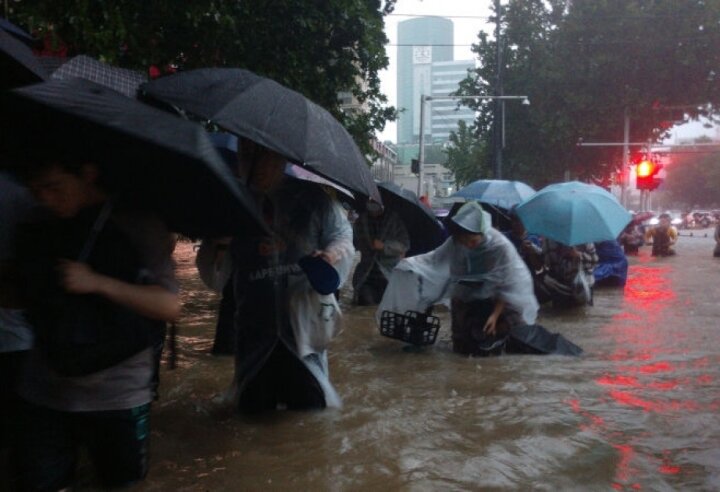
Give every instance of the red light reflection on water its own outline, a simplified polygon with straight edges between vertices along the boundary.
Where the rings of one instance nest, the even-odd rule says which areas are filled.
[[[660,414],[679,411],[695,411],[700,406],[694,401],[669,399],[666,393],[702,380],[708,383],[713,380],[708,374],[695,379],[672,377],[690,364],[671,362],[660,359],[674,344],[667,337],[673,336],[663,325],[667,311],[677,304],[676,294],[668,280],[671,266],[659,266],[646,258],[640,258],[640,264],[631,267],[627,284],[625,288],[622,311],[613,316],[612,321],[602,329],[608,343],[617,348],[608,356],[611,369],[600,376],[595,380],[598,385],[606,389],[609,400],[622,407]],[[635,446],[628,442],[632,437],[612,427],[613,421],[606,423],[603,419],[582,408],[579,400],[569,400],[569,404],[573,411],[585,419],[580,428],[600,433],[618,453],[618,461],[612,487],[617,490],[639,490],[643,487],[638,482],[641,461],[656,463],[658,472],[667,475],[676,475],[682,472],[681,467],[672,463],[667,451],[661,461],[655,456],[638,452]]]
[[[624,293],[624,300],[627,308],[613,317],[614,322],[630,320],[630,321],[641,320],[644,327],[651,319],[657,319],[667,308],[669,302],[675,300],[676,296],[667,279],[670,268],[668,266],[658,267],[644,265],[631,267]]]

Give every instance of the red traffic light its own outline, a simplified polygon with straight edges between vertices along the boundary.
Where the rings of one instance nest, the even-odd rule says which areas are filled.
[[[647,160],[643,160],[637,164],[636,173],[637,177],[642,178],[653,176],[656,172],[656,165],[651,161]]]
[[[636,165],[636,188],[639,190],[648,190],[650,191],[655,189],[664,181],[655,177],[662,168],[662,165],[649,160],[643,160]]]

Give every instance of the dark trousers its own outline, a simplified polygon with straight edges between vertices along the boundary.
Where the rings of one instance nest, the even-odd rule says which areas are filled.
[[[74,480],[78,451],[81,445],[85,445],[103,487],[119,487],[129,485],[144,478],[148,468],[148,456],[150,404],[124,410],[89,412],[63,412],[21,401],[17,420],[19,429],[16,454],[22,491],[54,491],[70,486]]]
[[[379,304],[382,298],[389,282],[381,275],[379,276],[374,276],[368,277],[362,285],[358,287],[358,291],[356,295],[357,305],[366,306]]]
[[[482,300],[466,302],[453,299],[451,305],[451,323],[453,351],[464,355],[475,355],[479,356],[500,355],[509,327],[505,316],[501,314],[496,326],[496,335],[488,335],[484,333],[484,326],[494,309],[495,302],[491,300]]]

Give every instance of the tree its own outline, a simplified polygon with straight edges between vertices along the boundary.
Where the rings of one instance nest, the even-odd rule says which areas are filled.
[[[460,120],[458,123],[458,131],[450,133],[449,142],[444,150],[447,156],[447,162],[446,167],[453,172],[455,178],[455,182],[458,188],[466,185],[476,180],[490,177],[491,172],[491,168],[487,165],[485,157],[485,146],[473,133],[464,121]]]
[[[667,167],[667,175],[662,187],[663,190],[670,200],[676,204],[683,205],[688,209],[699,207],[716,207],[720,202],[717,191],[720,187],[720,155],[718,151],[719,145],[713,152],[705,153],[671,153],[673,163]],[[698,138],[695,143],[711,143],[708,138]]]
[[[383,129],[386,122],[395,118],[395,109],[387,106],[386,96],[381,93],[378,72],[388,65],[385,51],[384,16],[393,11],[395,0],[334,0],[330,2],[311,0],[240,1],[234,0],[195,0],[191,3],[171,0],[50,0],[35,2],[20,0],[13,4],[12,19],[51,41],[62,40],[68,47],[69,54],[85,53],[120,66],[146,71],[152,66],[169,71],[211,66],[228,66],[245,68],[275,80],[305,95],[328,110],[344,123],[364,151],[369,152],[369,139],[375,132]],[[364,111],[343,111],[337,98],[340,91],[351,91]]]
[[[586,141],[619,142],[623,140],[623,122],[626,109],[631,119],[631,141],[645,141],[656,138],[666,131],[659,109],[681,105],[692,117],[715,112],[720,105],[720,51],[716,49],[720,41],[720,1],[692,0],[677,2],[673,0],[599,0],[590,2],[573,0],[511,0],[501,9],[502,29],[503,88],[505,94],[528,94],[532,103],[528,109],[506,102],[507,147],[505,151],[505,175],[539,185],[563,179],[565,172],[580,179],[602,179],[616,169],[622,160],[620,147],[581,149],[576,144],[581,137]],[[482,32],[474,49],[481,62],[473,77],[463,82],[460,93],[471,95],[494,95],[496,91],[496,43]],[[480,114],[476,123],[481,137],[489,142],[491,135],[492,105],[485,101],[468,101]]]

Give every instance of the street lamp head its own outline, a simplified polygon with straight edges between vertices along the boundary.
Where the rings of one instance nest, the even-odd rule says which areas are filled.
[[[522,101],[522,105],[527,106],[531,105],[530,104],[530,102],[529,98],[525,97]]]

